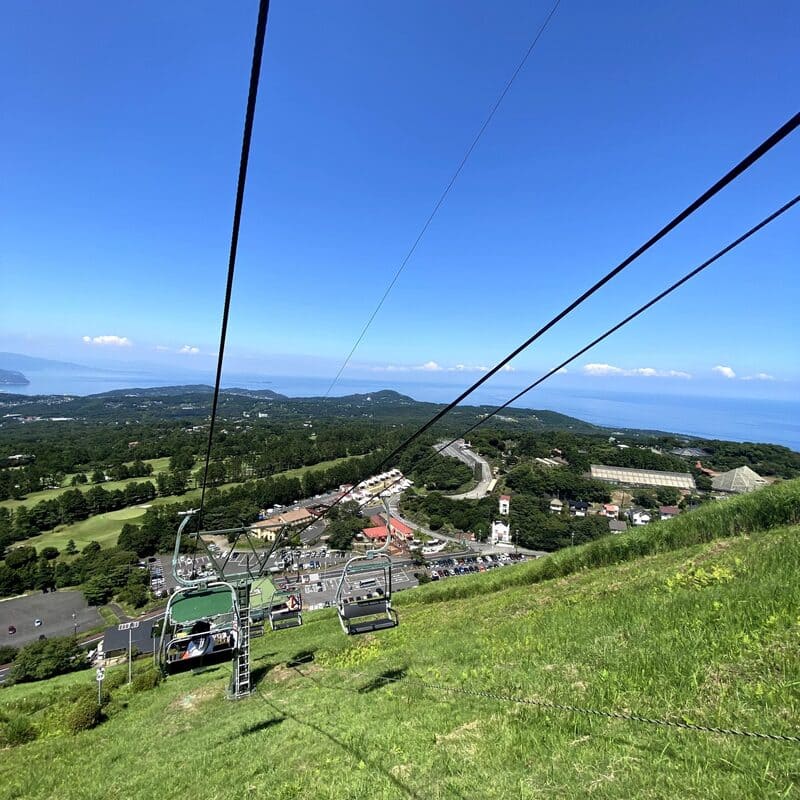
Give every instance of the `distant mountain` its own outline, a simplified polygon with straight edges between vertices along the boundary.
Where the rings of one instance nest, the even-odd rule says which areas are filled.
[[[289,397],[267,389],[222,388],[218,413],[222,419],[268,419],[272,421],[300,421],[314,419],[354,419],[392,425],[421,425],[443,408],[442,404],[419,401],[393,390],[383,390],[340,397]],[[125,388],[87,396],[44,395],[26,396],[0,393],[0,409],[17,414],[48,417],[53,415],[56,406],[58,416],[93,422],[113,422],[167,419],[181,419],[198,424],[207,420],[211,405],[212,387],[204,384],[148,388]],[[567,430],[577,433],[595,433],[605,431],[602,427],[547,410],[510,408],[496,417],[497,422],[524,431]],[[454,409],[437,429],[455,434],[489,415],[493,409],[489,406],[464,406]]]
[[[0,369],[13,371],[17,370],[29,373],[47,371],[72,372],[88,372],[113,374],[117,371],[68,362],[34,357],[16,353],[0,352]]]
[[[30,381],[25,375],[18,371],[5,369],[0,369],[0,385],[9,385],[16,386],[29,385]]]

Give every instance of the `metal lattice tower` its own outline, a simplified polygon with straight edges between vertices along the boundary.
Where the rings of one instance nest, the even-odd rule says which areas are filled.
[[[237,603],[238,645],[234,660],[230,692],[231,699],[239,699],[249,696],[251,692],[250,635],[250,598],[251,584],[247,582],[239,582],[236,586]]]

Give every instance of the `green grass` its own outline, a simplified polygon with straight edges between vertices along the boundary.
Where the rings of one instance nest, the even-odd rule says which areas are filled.
[[[59,526],[53,530],[21,542],[14,546],[32,545],[38,548],[54,546],[62,550],[69,539],[73,539],[79,549],[93,540],[104,546],[113,546],[125,522],[135,522],[145,515],[147,507],[184,503],[189,507],[200,498],[200,489],[188,491],[182,495],[173,495],[155,498],[144,506],[134,506],[94,516],[80,522],[65,526]],[[313,470],[325,470],[347,459],[337,458],[314,465],[276,473],[276,477],[301,477],[307,472]],[[230,483],[221,485],[219,489],[227,489],[241,484]],[[107,488],[112,486],[112,481],[102,485]],[[51,490],[60,494],[63,489]],[[153,463],[165,460],[154,459]],[[9,503],[21,501],[4,501]],[[132,479],[138,481],[148,479]],[[123,485],[129,482],[124,480]]]
[[[547,578],[533,570],[551,559],[425,587],[396,596],[401,627],[356,639],[344,637],[331,611],[307,614],[302,628],[267,635],[253,642],[253,666],[259,692],[237,704],[223,699],[231,668],[227,664],[202,674],[173,676],[152,692],[123,697],[101,728],[74,736],[57,735],[5,751],[0,761],[0,798],[157,797],[178,784],[194,798],[314,798],[318,800],[409,798],[763,798],[795,796],[800,777],[800,746],[697,733],[577,715],[421,688],[417,681],[718,726],[798,734],[800,712],[800,526],[758,530],[769,510],[797,490],[790,488],[787,495],[745,498],[730,510],[649,529],[658,544],[651,553],[593,567],[591,561],[607,551],[573,548],[588,555],[568,573]],[[0,690],[0,711],[46,689],[35,685]],[[93,672],[51,681],[54,693],[80,679],[92,686]],[[721,523],[722,539],[708,526]]]
[[[79,550],[91,541],[96,541],[103,546],[113,546],[125,522],[135,522],[145,515],[146,509],[139,507],[130,507],[94,516],[80,522],[67,526],[60,526],[53,531],[48,532],[24,541],[19,545],[34,546],[38,549],[48,546],[54,546],[63,551],[69,539],[73,539]]]
[[[76,488],[86,492],[93,484],[83,484],[76,487],[71,486],[71,481],[76,473],[71,473],[66,476],[62,482],[61,487],[29,493],[26,497],[20,500],[11,499],[0,501],[0,507],[15,509],[21,506],[31,507],[41,501],[55,499],[68,490]],[[122,489],[130,482],[139,482],[148,481],[155,484],[155,476],[160,472],[167,471],[170,460],[168,456],[156,459],[148,459],[143,462],[153,465],[153,473],[149,476],[113,481],[109,481],[99,484],[107,491]]]
[[[98,612],[102,618],[106,626],[111,626],[119,624],[120,620],[117,614],[113,610],[106,606],[98,606]]]

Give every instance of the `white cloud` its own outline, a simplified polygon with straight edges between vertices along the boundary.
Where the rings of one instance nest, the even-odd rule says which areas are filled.
[[[122,337],[114,335],[102,335],[98,336],[83,336],[82,340],[85,344],[104,346],[119,346],[128,347],[132,345],[132,341],[126,337]]]
[[[568,374],[568,369],[565,367],[563,367],[559,369],[556,374]]]
[[[679,370],[661,370],[650,367],[642,367],[626,369],[608,364],[600,363],[592,363],[584,365],[583,370],[584,374],[594,376],[648,377],[676,378],[689,379],[692,377],[690,373]]]
[[[377,372],[439,372],[443,371],[450,372],[484,372],[488,371],[488,367],[481,365],[472,365],[458,364],[446,367],[432,360],[423,364],[415,365],[401,365],[391,364],[383,366],[373,366],[369,367],[370,371]],[[511,369],[505,371],[513,371],[513,367]]]
[[[195,355],[200,353],[200,349],[195,346],[185,345],[177,351],[181,354],[188,354]]]
[[[748,381],[772,381],[776,380],[774,376],[763,372],[759,372],[754,375],[741,377],[741,380]]]
[[[512,372],[516,371],[515,367],[514,367],[510,364],[506,364],[506,365],[502,367],[501,371],[506,372]]]
[[[615,375],[624,375],[625,371],[623,369],[607,364],[595,363],[592,363],[584,365],[583,372],[588,375],[598,376]]]
[[[732,379],[736,377],[735,371],[729,366],[717,365],[713,367],[712,371],[716,372],[728,379]]]

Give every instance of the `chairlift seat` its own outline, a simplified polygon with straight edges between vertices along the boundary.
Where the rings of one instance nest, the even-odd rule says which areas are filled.
[[[379,614],[386,614],[391,610],[388,602],[383,599],[377,599],[364,602],[351,603],[342,606],[340,613],[346,619],[352,619]]]
[[[383,617],[370,620],[348,624],[348,633],[352,635],[367,633],[379,630],[392,628],[398,625],[396,617]]]

